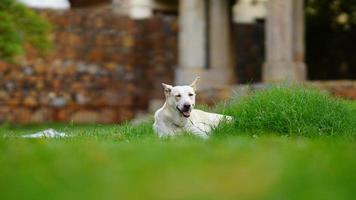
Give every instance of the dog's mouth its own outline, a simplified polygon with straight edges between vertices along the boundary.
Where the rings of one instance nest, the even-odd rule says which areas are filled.
[[[179,106],[176,107],[179,112],[185,117],[187,118],[190,117],[191,109],[186,110],[182,110],[177,107]]]

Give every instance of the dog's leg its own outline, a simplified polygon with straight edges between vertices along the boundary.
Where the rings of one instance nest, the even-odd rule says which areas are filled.
[[[199,126],[195,125],[192,125],[194,126],[190,126],[188,129],[188,131],[194,135],[204,139],[208,139],[209,137],[208,133],[209,133],[210,130],[206,130],[206,127],[202,127],[198,125]]]
[[[157,121],[159,122],[155,122],[154,127],[155,132],[157,133],[159,137],[166,137],[174,135],[174,133],[173,129],[169,128],[165,123],[161,122]]]
[[[199,137],[203,139],[208,139],[209,137],[207,133],[200,131],[192,131],[191,133],[194,135]]]

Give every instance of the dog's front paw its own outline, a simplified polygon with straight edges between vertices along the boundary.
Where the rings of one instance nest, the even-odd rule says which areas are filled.
[[[209,134],[204,132],[193,132],[192,135],[193,135],[200,138],[206,140],[204,139],[209,139]]]

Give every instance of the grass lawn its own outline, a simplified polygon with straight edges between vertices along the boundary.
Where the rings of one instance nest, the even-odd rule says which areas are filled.
[[[351,126],[341,130],[338,122],[330,126],[322,125],[331,117],[339,117],[337,107],[331,106],[337,114],[331,115],[320,113],[316,114],[323,117],[321,121],[316,117],[309,117],[320,129],[310,128],[310,124],[303,121],[295,121],[301,124],[298,134],[294,134],[294,125],[278,126],[270,126],[270,131],[261,124],[250,124],[246,120],[244,128],[240,123],[217,129],[209,140],[204,140],[187,135],[166,139],[158,139],[153,133],[149,122],[137,126],[125,125],[82,125],[68,124],[14,125],[3,124],[0,129],[0,199],[155,199],[290,199],[354,199],[356,195],[356,138]],[[74,137],[58,139],[24,139],[16,137],[21,134],[31,133],[48,128],[52,128],[68,133]],[[239,112],[233,107],[223,111],[237,116],[253,109]],[[285,113],[263,117],[259,121],[271,118],[281,121]],[[353,116],[356,117],[356,103],[352,102],[352,108]],[[297,115],[288,120],[300,119]],[[318,131],[309,135],[309,131]],[[300,103],[305,107],[305,101]],[[242,101],[245,106],[250,106]]]

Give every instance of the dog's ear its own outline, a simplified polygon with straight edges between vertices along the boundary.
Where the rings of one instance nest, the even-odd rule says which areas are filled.
[[[163,89],[164,87],[164,92],[165,96],[169,96],[170,93],[172,89],[172,86],[164,83],[162,83]]]
[[[191,86],[195,91],[197,88],[197,83],[198,83],[200,79],[199,75],[198,77],[196,77],[194,81],[190,84],[190,88]]]

